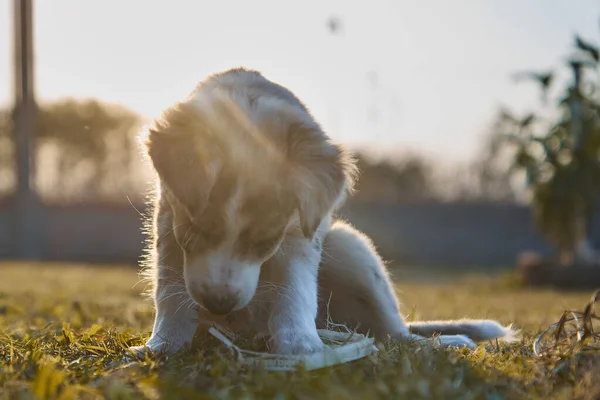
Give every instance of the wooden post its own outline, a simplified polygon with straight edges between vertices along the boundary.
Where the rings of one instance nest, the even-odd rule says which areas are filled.
[[[18,258],[32,259],[37,258],[39,251],[39,228],[37,219],[38,215],[39,204],[31,183],[32,167],[35,153],[33,149],[33,140],[36,123],[36,108],[33,73],[33,0],[14,0],[14,88],[15,92],[13,121],[16,161],[17,183],[14,206],[15,210],[15,252]]]

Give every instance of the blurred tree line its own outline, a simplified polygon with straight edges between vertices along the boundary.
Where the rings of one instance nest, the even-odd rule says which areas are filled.
[[[360,173],[353,201],[381,202],[390,203],[441,202],[457,201],[468,202],[518,202],[518,196],[512,177],[497,156],[491,153],[489,144],[484,140],[484,145],[475,159],[463,164],[457,164],[450,167],[440,165],[419,154],[411,154],[399,155],[393,158],[375,159],[366,154],[357,154]]]
[[[34,187],[44,200],[60,202],[87,201],[121,201],[130,196],[134,202],[143,198],[147,176],[142,165],[136,138],[143,121],[136,113],[122,106],[91,99],[67,99],[41,104],[38,110],[35,143],[35,159],[33,163],[35,174]],[[15,179],[12,128],[12,109],[0,110],[0,192],[6,194],[14,189]]]
[[[105,103],[98,100],[68,98],[40,105],[35,140],[35,188],[45,201],[68,203],[86,201],[137,202],[143,200],[150,177],[149,172],[143,161],[136,137],[144,121],[140,116],[123,106]],[[500,171],[488,154],[483,154],[475,163],[457,167],[452,171],[441,174],[434,163],[417,154],[399,155],[393,158],[378,159],[359,153],[357,157],[360,170],[357,192],[352,201],[361,202],[434,202],[454,200],[487,201],[491,200],[512,201],[515,197],[506,174]],[[7,194],[14,188],[14,166],[11,124],[11,109],[0,110],[0,193]]]

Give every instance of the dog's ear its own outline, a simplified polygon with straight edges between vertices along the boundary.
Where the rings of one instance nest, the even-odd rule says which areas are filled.
[[[159,176],[161,183],[185,210],[191,219],[200,214],[204,209],[218,172],[218,167],[202,139],[203,134],[202,130],[206,128],[199,113],[184,104],[178,104],[168,109],[149,129],[145,138],[145,145],[153,166]]]
[[[331,143],[318,125],[311,122],[296,122],[291,125],[288,132],[288,151],[289,167],[288,172],[291,185],[291,190],[298,209],[302,232],[306,238],[312,239],[323,219],[334,207],[344,199],[346,192],[352,189],[355,167],[349,155],[344,152],[342,148]]]

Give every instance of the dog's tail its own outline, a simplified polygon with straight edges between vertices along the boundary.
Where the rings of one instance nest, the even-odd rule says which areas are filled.
[[[411,333],[426,337],[431,337],[435,335],[464,335],[476,342],[498,339],[508,342],[512,342],[517,340],[518,331],[513,330],[511,326],[505,327],[496,321],[490,320],[482,320],[465,319],[461,320],[437,321],[420,321],[408,323],[408,326]]]

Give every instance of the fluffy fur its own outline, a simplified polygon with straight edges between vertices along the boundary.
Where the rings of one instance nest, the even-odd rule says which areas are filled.
[[[347,223],[334,220],[333,214],[351,191],[356,172],[353,160],[341,146],[333,144],[302,102],[289,90],[267,79],[259,72],[239,68],[213,75],[200,83],[187,99],[170,107],[148,129],[143,141],[149,158],[158,176],[157,195],[152,226],[150,273],[156,316],[152,334],[146,345],[131,349],[137,352],[174,352],[190,343],[196,331],[215,322],[239,333],[257,331],[269,336],[272,351],[279,353],[307,353],[319,350],[323,345],[316,331],[331,321],[372,334],[379,340],[387,337],[423,339],[438,334],[442,345],[476,347],[475,342],[496,338],[511,338],[514,332],[494,321],[469,320],[414,323],[407,325],[401,316],[398,302],[385,267],[370,240]]]

